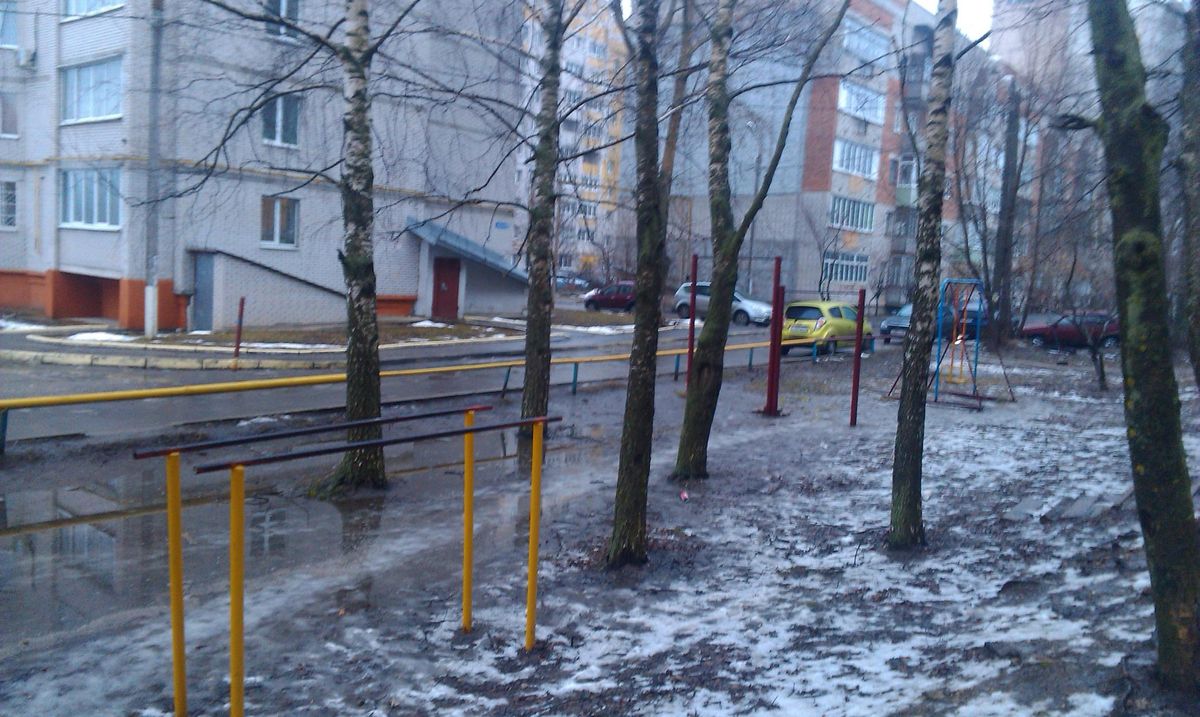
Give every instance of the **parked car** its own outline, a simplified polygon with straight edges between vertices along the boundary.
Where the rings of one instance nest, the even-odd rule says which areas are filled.
[[[856,308],[847,304],[829,301],[805,301],[789,303],[785,308],[783,330],[783,339],[826,339],[822,348],[831,353],[835,351],[839,340],[852,342],[856,331],[857,315]],[[873,328],[869,321],[864,320],[863,329],[864,341],[873,336]],[[784,345],[781,350],[784,355],[789,353],[790,346]]]
[[[909,329],[913,305],[909,303],[904,305],[895,313],[885,318],[880,324],[880,332],[885,344],[890,343],[893,337],[898,338],[903,337]],[[972,307],[966,310],[966,317],[965,338],[974,340],[977,327],[976,322],[978,317],[980,330],[988,325],[988,316],[986,310],[980,315],[979,305],[976,301]],[[948,340],[952,331],[952,314],[948,311],[943,311],[943,338]]]
[[[556,288],[561,291],[573,292],[578,291],[585,291],[589,289],[590,285],[588,281],[582,277],[570,275],[560,274],[555,279]]]
[[[1087,347],[1091,340],[1096,340],[1102,348],[1113,348],[1119,345],[1120,326],[1118,320],[1110,314],[1099,312],[1085,312],[1087,313],[1050,315],[1041,321],[1028,320],[1020,335],[1035,346],[1070,347]]]
[[[733,322],[741,326],[752,322],[761,325],[766,325],[770,322],[772,308],[770,304],[748,298],[735,289],[731,317]],[[690,302],[691,282],[684,282],[676,292],[673,299],[676,313],[681,319],[688,319],[690,315]],[[710,282],[696,282],[696,305],[698,317],[702,318],[706,316],[710,298]]]
[[[607,309],[625,311],[633,311],[635,300],[634,286],[633,282],[619,282],[604,287],[592,290],[583,295],[584,307],[590,311],[596,311],[600,309]]]
[[[894,333],[901,337],[905,335],[909,328],[913,305],[909,303],[900,307],[898,311],[882,320],[880,326],[880,333],[885,344],[890,344]]]

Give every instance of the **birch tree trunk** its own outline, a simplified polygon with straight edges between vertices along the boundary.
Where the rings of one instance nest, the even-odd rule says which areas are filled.
[[[647,492],[652,448],[659,326],[661,321],[661,296],[665,270],[665,216],[659,171],[658,90],[658,0],[641,0],[637,4],[638,23],[635,43],[636,107],[635,123],[637,272],[635,282],[635,327],[632,341],[614,510],[613,528],[607,554],[607,564],[611,568],[643,563],[647,560],[646,529]]]
[[[557,191],[555,186],[560,128],[558,104],[561,84],[561,53],[564,34],[564,0],[550,0],[542,4],[542,28],[546,43],[540,63],[541,75],[541,102],[536,120],[538,140],[534,155],[533,182],[533,202],[527,246],[529,281],[526,318],[525,359],[521,414],[523,418],[545,416],[548,410],[551,360],[550,338],[553,303],[551,267]],[[523,429],[523,433],[530,433],[532,429]]]
[[[1188,353],[1196,385],[1200,387],[1200,9],[1194,3],[1185,16],[1185,44],[1183,50],[1183,81],[1180,99],[1183,115],[1182,129],[1183,135],[1182,163],[1184,184],[1183,189],[1185,217],[1185,229],[1183,234],[1185,295]]]
[[[1114,257],[1124,373],[1125,415],[1135,494],[1149,570],[1155,609],[1158,667],[1162,679],[1169,687],[1194,692],[1200,685],[1200,627],[1197,622],[1200,593],[1200,550],[1181,430],[1180,406],[1169,341],[1169,309],[1160,212],[1159,175],[1169,128],[1144,95],[1146,77],[1135,29],[1125,1],[1088,0],[1094,61],[1103,116],[1095,123],[1104,146],[1114,246]]]
[[[346,379],[346,418],[350,421],[380,417],[379,340],[376,307],[376,277],[373,260],[373,163],[368,48],[370,41],[368,0],[348,0],[346,7],[346,43],[340,55],[343,73],[343,170],[339,184],[343,216],[343,247],[338,253],[347,290],[348,331]],[[382,448],[368,448],[348,452],[331,475],[316,484],[311,492],[317,495],[333,496],[361,487],[383,488],[387,485]],[[361,441],[381,438],[379,426],[353,428],[348,431],[348,441]]]
[[[934,53],[928,117],[925,130],[926,155],[919,181],[919,207],[912,316],[904,344],[901,393],[893,465],[891,518],[887,544],[894,549],[910,549],[925,543],[921,494],[927,389],[940,277],[942,224],[950,109],[955,58],[957,0],[941,0],[934,40]]]

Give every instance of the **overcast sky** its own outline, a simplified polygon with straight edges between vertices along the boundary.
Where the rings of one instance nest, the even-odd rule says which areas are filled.
[[[961,32],[970,39],[975,39],[990,28],[993,4],[992,0],[960,0],[958,24]],[[937,0],[917,0],[921,5],[936,13]]]

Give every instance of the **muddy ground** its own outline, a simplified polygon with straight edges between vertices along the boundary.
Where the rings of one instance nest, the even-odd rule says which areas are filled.
[[[247,714],[461,715],[1196,715],[1200,707],[1159,691],[1152,677],[1152,609],[1130,488],[1119,395],[1095,391],[1085,356],[1069,357],[1065,367],[1039,351],[1007,357],[1017,402],[988,402],[982,411],[935,405],[928,416],[925,499],[929,547],[914,554],[892,554],[884,549],[896,404],[884,397],[899,368],[894,346],[867,359],[859,428],[847,428],[849,357],[785,365],[782,419],[761,418],[763,373],[730,372],[711,446],[711,479],[682,485],[668,481],[682,408],[679,383],[660,381],[650,505],[651,563],[610,573],[600,565],[609,522],[623,393],[613,386],[553,395],[553,409],[566,418],[549,439],[542,530],[537,649],[522,653],[528,479],[515,465],[511,435],[481,439],[474,631],[460,632],[461,449],[448,441],[388,453],[395,484],[387,493],[336,506],[301,499],[296,488],[324,467],[315,461],[275,471],[250,471],[247,607]],[[7,510],[6,551],[0,559],[0,714],[160,715],[171,711],[165,572],[159,469],[131,462],[126,444],[79,443],[21,448],[7,458],[0,484]],[[189,481],[184,521],[190,713],[213,716],[226,711],[225,507],[219,478]],[[1188,381],[1183,392],[1185,428],[1193,466],[1200,460],[1196,390]],[[1006,397],[1003,372],[992,356],[979,371],[988,393]],[[266,424],[210,427],[214,436],[271,427]],[[511,397],[485,422],[511,417],[518,409]]]

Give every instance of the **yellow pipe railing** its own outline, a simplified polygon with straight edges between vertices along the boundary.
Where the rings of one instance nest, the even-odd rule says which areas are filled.
[[[463,435],[464,462],[463,466],[464,486],[463,509],[464,514],[463,527],[463,564],[462,587],[462,628],[464,632],[470,632],[472,628],[472,588],[474,520],[473,515],[474,489],[474,434],[469,432]],[[474,411],[467,411],[464,416],[464,427],[470,429],[474,424]]]
[[[244,623],[243,619],[244,601],[244,466],[236,465],[230,469],[230,630],[229,651],[230,717],[244,717]]]
[[[536,606],[538,565],[538,557],[543,451],[544,422],[537,422],[533,426],[531,465],[531,483],[528,558],[525,637],[525,652],[532,651],[535,641]]]
[[[170,612],[172,643],[172,660],[175,716],[186,717],[187,713],[183,587],[182,533],[182,510],[180,464],[180,452],[169,453],[166,460],[167,524]]]

